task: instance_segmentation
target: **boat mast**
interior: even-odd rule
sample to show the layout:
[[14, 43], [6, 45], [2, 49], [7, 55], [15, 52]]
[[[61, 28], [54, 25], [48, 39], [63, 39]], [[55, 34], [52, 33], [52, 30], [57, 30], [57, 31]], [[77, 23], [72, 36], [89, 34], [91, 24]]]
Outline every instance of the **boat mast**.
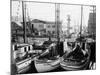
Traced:
[[80, 36], [81, 38], [82, 30], [82, 23], [83, 11], [83, 5], [81, 5], [81, 20], [80, 31]]
[[60, 22], [60, 4], [59, 3], [55, 3], [55, 21], [57, 28], [57, 41], [58, 45], [60, 42], [60, 38], [59, 34], [60, 30], [59, 32]]
[[59, 37], [60, 30], [59, 32], [60, 24], [60, 4], [59, 3], [55, 3], [55, 23], [56, 27], [57, 31], [56, 29], [57, 33], [57, 38], [56, 36], [57, 40], [57, 48], [55, 52], [56, 55], [60, 54], [60, 48], [59, 50], [60, 42], [60, 35]]
[[70, 24], [71, 18], [70, 20], [70, 15], [67, 15], [68, 19], [66, 20], [68, 21], [67, 28], [67, 33], [69, 37], [70, 34]]
[[[97, 7], [93, 6], [93, 24], [95, 23], [95, 19], [94, 18], [95, 18], [96, 8]], [[95, 30], [95, 32], [96, 32], [96, 31]]]
[[26, 8], [25, 3], [26, 2], [22, 1], [22, 9], [23, 21], [23, 33], [24, 43], [28, 42], [26, 40], [27, 37], [26, 36]]

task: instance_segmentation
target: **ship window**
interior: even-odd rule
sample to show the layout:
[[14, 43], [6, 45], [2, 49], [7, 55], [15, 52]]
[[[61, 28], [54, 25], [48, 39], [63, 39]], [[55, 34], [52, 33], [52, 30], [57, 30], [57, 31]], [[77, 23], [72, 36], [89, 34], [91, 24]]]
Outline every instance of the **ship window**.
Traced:
[[26, 47], [24, 47], [24, 51], [26, 52]]
[[28, 46], [28, 50], [30, 51], [30, 46]]

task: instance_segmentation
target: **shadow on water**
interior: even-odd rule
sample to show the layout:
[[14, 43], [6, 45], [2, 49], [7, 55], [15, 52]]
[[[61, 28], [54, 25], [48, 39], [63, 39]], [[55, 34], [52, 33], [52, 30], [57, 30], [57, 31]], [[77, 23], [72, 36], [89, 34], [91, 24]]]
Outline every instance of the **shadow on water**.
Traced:
[[38, 73], [35, 67], [34, 62], [33, 60], [32, 63], [29, 65], [31, 66], [30, 69], [24, 74], [34, 73]]

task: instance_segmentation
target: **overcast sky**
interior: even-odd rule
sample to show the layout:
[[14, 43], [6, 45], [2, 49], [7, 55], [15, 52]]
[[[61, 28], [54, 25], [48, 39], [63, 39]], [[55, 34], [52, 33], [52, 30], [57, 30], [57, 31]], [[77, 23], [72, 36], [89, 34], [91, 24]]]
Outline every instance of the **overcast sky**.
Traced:
[[[38, 19], [48, 21], [55, 21], [55, 5], [54, 4], [42, 3], [28, 2], [26, 4], [27, 11], [29, 15], [30, 18], [34, 19]], [[70, 15], [71, 19], [71, 26], [80, 25], [81, 17], [81, 6], [71, 5], [65, 5], [61, 4], [60, 7], [60, 21], [62, 21], [63, 28], [65, 28], [67, 25], [67, 15]], [[20, 2], [14, 1], [16, 2], [12, 2], [12, 16], [20, 16], [21, 18], [22, 14], [22, 3]], [[88, 22], [89, 15], [90, 11], [91, 8], [92, 10], [92, 8], [88, 6], [84, 6], [83, 9], [83, 25], [87, 26]], [[18, 13], [20, 15], [17, 15], [17, 11]]]

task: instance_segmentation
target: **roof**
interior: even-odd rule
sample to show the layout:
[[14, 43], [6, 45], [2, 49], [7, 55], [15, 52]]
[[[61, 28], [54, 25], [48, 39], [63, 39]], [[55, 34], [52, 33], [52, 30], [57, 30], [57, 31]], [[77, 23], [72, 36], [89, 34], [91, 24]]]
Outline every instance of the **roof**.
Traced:
[[35, 19], [30, 22], [39, 23], [44, 23], [46, 22], [41, 20]]
[[[55, 24], [55, 21], [45, 21], [37, 19], [35, 19], [30, 22], [39, 23], [50, 24]], [[60, 22], [59, 22], [60, 24], [62, 23]]]
[[20, 24], [16, 22], [11, 22], [11, 29], [22, 29], [22, 26], [18, 25]]

